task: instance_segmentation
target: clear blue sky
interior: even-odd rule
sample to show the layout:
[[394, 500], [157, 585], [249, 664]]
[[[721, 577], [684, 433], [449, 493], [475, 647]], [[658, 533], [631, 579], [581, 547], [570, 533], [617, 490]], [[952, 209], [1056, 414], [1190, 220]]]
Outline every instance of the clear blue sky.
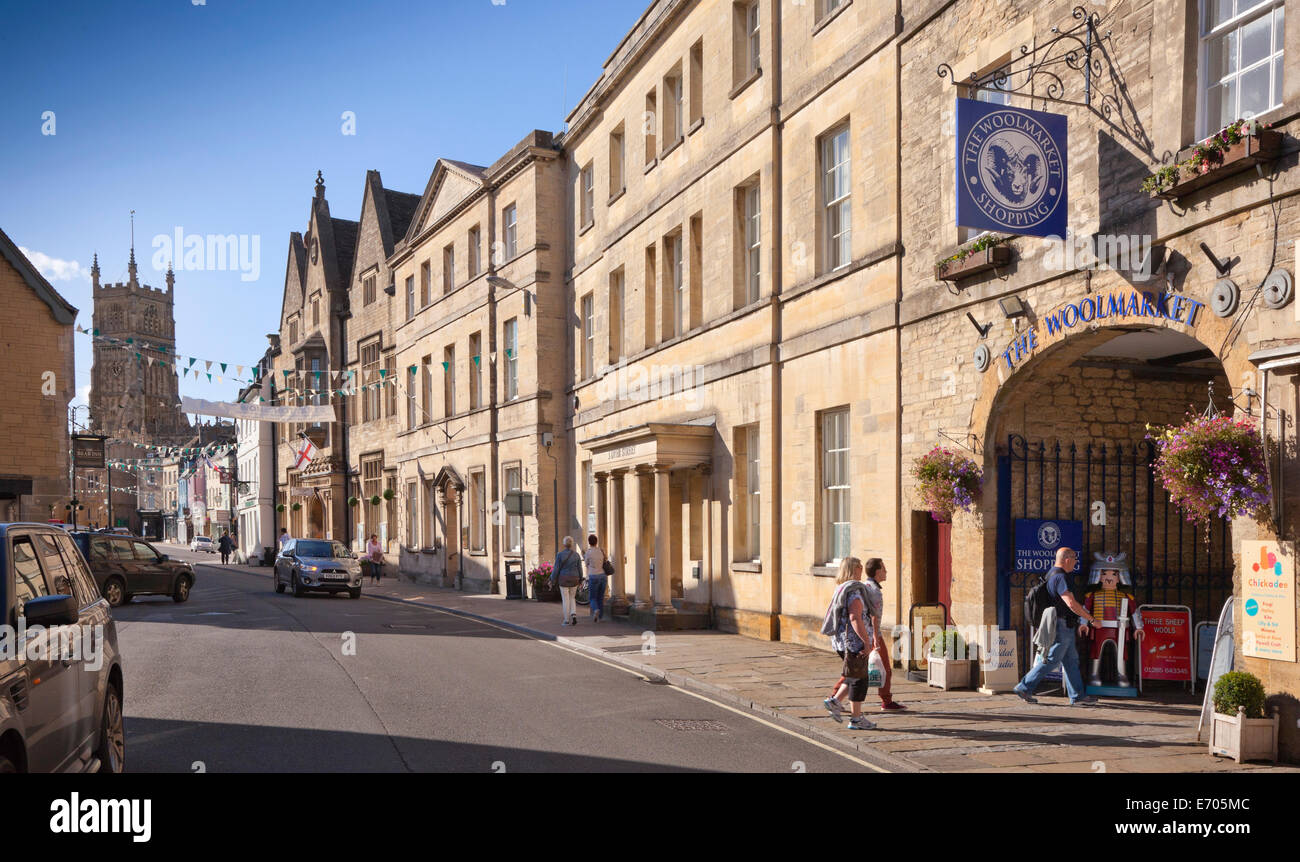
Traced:
[[[386, 187], [420, 194], [438, 156], [489, 165], [532, 129], [561, 130], [565, 114], [597, 79], [603, 63], [650, 0], [446, 0], [442, 2], [229, 2], [7, 2], [0, 37], [0, 66], [6, 93], [0, 128], [0, 227], [31, 255], [55, 287], [80, 310], [77, 323], [90, 328], [92, 253], [98, 252], [103, 282], [126, 281], [130, 210], [135, 209], [135, 241], [140, 280], [162, 288], [164, 272], [153, 270], [154, 237], [176, 233], [260, 236], [257, 281], [243, 281], [238, 271], [177, 271], [177, 350], [183, 355], [247, 364], [260, 357], [279, 321], [288, 233], [305, 229], [316, 171], [322, 169], [333, 216], [357, 219], [365, 170], [379, 169]], [[182, 395], [233, 400], [239, 386], [188, 379], [181, 381]], [[76, 337], [78, 403], [90, 380], [91, 340]], [[354, 111], [356, 135], [342, 134], [344, 111]], [[55, 135], [41, 133], [51, 110]]]

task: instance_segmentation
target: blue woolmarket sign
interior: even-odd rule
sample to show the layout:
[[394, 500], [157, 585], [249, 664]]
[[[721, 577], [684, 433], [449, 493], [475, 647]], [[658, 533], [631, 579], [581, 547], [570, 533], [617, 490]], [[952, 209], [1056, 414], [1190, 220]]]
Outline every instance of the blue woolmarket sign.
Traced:
[[[1082, 522], [1077, 520], [1052, 520], [1016, 519], [1014, 528], [1015, 540], [1014, 547], [1013, 572], [1046, 573], [1054, 567], [1056, 551], [1061, 545], [1075, 550], [1077, 558], [1082, 553], [1081, 548], [1083, 537]], [[1080, 563], [1076, 558], [1075, 572], [1080, 571]]]
[[1032, 236], [1065, 237], [1067, 221], [1067, 122], [1065, 116], [966, 99], [957, 99], [957, 226]]

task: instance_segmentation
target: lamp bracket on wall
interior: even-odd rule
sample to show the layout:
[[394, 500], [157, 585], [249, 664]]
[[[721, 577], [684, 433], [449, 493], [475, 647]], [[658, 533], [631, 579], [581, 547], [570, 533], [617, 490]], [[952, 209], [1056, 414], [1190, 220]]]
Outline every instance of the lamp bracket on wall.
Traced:
[[[1075, 6], [1070, 16], [1076, 23], [1066, 29], [1051, 27], [1053, 37], [1036, 46], [1020, 45], [1018, 55], [1008, 63], [984, 75], [974, 74], [958, 82], [951, 66], [945, 62], [937, 67], [937, 74], [970, 92], [982, 91], [1023, 95], [1030, 98], [1091, 108], [1093, 75], [1101, 76], [1103, 70], [1101, 60], [1093, 54], [1102, 41], [1110, 38], [1112, 31], [1099, 32], [1098, 28], [1102, 21], [1101, 13], [1088, 11], [1082, 6]], [[1069, 90], [1065, 79], [1073, 79], [1076, 75], [1083, 76], [1083, 100], [1064, 98]]]

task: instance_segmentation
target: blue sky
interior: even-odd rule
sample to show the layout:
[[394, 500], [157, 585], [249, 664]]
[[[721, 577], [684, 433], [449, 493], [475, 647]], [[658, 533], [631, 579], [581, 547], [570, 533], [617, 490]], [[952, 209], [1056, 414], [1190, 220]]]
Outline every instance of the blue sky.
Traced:
[[[365, 170], [379, 169], [386, 187], [420, 194], [438, 156], [489, 165], [532, 129], [561, 130], [565, 114], [597, 79], [604, 61], [643, 11], [649, 0], [447, 0], [443, 2], [231, 2], [227, 0], [101, 3], [5, 3], [5, 25], [0, 31], [0, 70], [6, 83], [6, 103], [0, 117], [0, 227], [33, 258], [55, 287], [80, 310], [77, 323], [90, 327], [92, 253], [98, 252], [103, 282], [126, 281], [132, 208], [140, 280], [162, 288], [164, 272], [153, 269], [156, 236], [217, 234], [257, 238], [261, 254], [248, 272], [176, 269], [177, 353], [245, 365], [260, 357], [278, 323], [289, 232], [305, 230], [316, 170], [323, 171], [333, 216], [357, 219]], [[188, 379], [181, 380], [182, 395], [233, 400], [239, 386]], [[90, 380], [91, 340], [76, 336], [78, 404]], [[347, 111], [355, 113], [355, 135], [343, 134]]]

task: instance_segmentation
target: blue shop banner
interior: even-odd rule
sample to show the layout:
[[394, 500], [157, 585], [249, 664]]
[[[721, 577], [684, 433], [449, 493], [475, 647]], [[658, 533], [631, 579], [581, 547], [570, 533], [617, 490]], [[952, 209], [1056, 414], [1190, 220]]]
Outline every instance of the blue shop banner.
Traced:
[[966, 99], [957, 99], [957, 226], [1022, 235], [1066, 237], [1067, 222], [1067, 120], [1065, 116]]
[[[1080, 520], [1048, 520], [1016, 519], [1013, 526], [1015, 536], [1013, 570], [1017, 572], [1040, 573], [1044, 574], [1053, 568], [1057, 549], [1063, 545], [1074, 550], [1077, 557], [1082, 557], [1083, 526]], [[1075, 573], [1080, 571], [1080, 561], [1076, 559]]]

